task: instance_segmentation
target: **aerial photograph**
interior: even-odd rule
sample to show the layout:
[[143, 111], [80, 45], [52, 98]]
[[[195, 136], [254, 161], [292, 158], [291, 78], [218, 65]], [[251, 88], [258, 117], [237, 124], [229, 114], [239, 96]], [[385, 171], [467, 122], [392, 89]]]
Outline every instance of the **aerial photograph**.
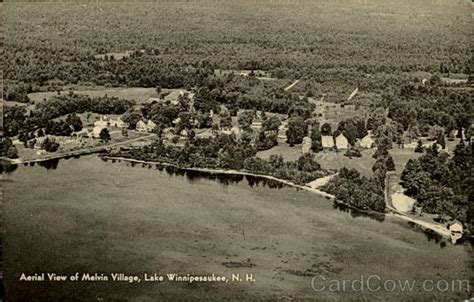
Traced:
[[2, 65], [0, 131], [0, 223], [2, 227], [0, 250], [0, 301], [450, 301], [474, 301], [474, 0], [282, 0], [164, 1], [7, 1], [0, 2]]

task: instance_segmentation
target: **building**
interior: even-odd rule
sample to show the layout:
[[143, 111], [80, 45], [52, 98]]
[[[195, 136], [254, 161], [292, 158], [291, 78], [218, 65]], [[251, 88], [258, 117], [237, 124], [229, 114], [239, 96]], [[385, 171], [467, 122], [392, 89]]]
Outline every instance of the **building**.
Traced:
[[254, 121], [254, 123], [253, 121], [250, 127], [254, 130], [260, 130], [262, 127], [262, 122], [258, 121]]
[[107, 129], [106, 127], [102, 126], [95, 126], [90, 134], [90, 136], [94, 138], [98, 138], [100, 137], [100, 133], [103, 129]]
[[335, 144], [338, 150], [345, 149], [349, 149], [349, 143], [346, 137], [341, 133], [335, 139]]
[[230, 129], [222, 130], [221, 132], [225, 134], [229, 135], [233, 133], [237, 136], [241, 135], [240, 134], [240, 128], [235, 126]]
[[458, 240], [462, 238], [463, 234], [463, 228], [462, 224], [459, 221], [455, 220], [449, 223], [448, 223], [447, 227], [450, 232], [450, 238], [453, 244], [455, 244], [457, 241]]
[[321, 137], [322, 147], [325, 148], [333, 148], [335, 146], [334, 141], [334, 139], [332, 135], [324, 135], [322, 136]]
[[142, 120], [141, 120], [137, 122], [136, 126], [136, 130], [140, 132], [151, 132], [155, 129], [156, 125], [157, 124], [150, 120], [149, 119], [146, 123]]
[[115, 127], [119, 128], [123, 128], [127, 126], [125, 122], [124, 122], [119, 116], [116, 120], [112, 119], [109, 120], [109, 125]]
[[311, 151], [312, 141], [310, 137], [306, 136], [303, 138], [302, 147], [302, 153], [307, 153]]
[[148, 120], [147, 124], [147, 128], [148, 132], [152, 132], [155, 128], [157, 126], [156, 123], [152, 122], [154, 121]]
[[103, 127], [107, 127], [109, 124], [110, 120], [107, 116], [103, 115], [105, 116], [100, 116], [99, 120], [95, 121], [94, 124], [95, 127], [99, 126]]
[[281, 124], [278, 129], [278, 137], [277, 135], [278, 139], [280, 139], [285, 141], [287, 140], [287, 136], [286, 133], [288, 129], [287, 125], [285, 124]]
[[76, 136], [81, 137], [89, 137], [90, 135], [89, 136], [90, 132], [89, 129], [85, 128], [83, 128], [83, 129], [74, 133]]
[[[430, 142], [432, 143], [427, 143], [423, 144], [423, 148], [426, 150], [427, 149], [431, 149], [434, 144], [436, 144], [437, 151], [442, 151], [443, 149], [443, 147], [441, 145], [434, 142]], [[447, 145], [446, 147], [446, 152], [447, 150]]]
[[370, 149], [374, 147], [375, 143], [375, 141], [372, 137], [370, 133], [369, 134], [365, 136], [365, 137], [361, 139], [359, 143], [362, 148]]

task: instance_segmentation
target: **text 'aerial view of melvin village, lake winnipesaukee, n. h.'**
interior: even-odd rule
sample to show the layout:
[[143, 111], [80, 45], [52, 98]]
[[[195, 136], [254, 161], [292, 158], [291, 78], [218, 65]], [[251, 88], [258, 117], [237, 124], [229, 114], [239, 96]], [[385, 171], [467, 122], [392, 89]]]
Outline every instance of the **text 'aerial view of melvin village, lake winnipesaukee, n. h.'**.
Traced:
[[1, 300], [10, 301], [467, 301], [474, 298], [474, 195], [473, 32], [474, 1], [462, 0], [227, 1], [87, 2], [0, 2], [2, 17], [3, 65], [0, 161], [2, 190]]

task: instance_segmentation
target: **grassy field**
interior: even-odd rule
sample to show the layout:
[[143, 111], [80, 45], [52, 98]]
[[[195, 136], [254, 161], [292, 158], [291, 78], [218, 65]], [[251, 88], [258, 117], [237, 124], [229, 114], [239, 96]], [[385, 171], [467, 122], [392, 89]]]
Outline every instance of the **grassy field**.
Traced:
[[[411, 292], [329, 292], [314, 292], [311, 287], [311, 277], [321, 275], [329, 280], [356, 279], [362, 276], [378, 275], [383, 279], [436, 280], [468, 279], [473, 276], [466, 246], [440, 245], [420, 232], [416, 232], [404, 223], [387, 218], [382, 222], [363, 217], [356, 217], [334, 209], [326, 199], [310, 193], [287, 188], [277, 190], [259, 186], [250, 188], [244, 181], [235, 185], [224, 185], [214, 181], [172, 176], [154, 169], [128, 166], [124, 163], [104, 163], [94, 156], [60, 161], [58, 169], [48, 171], [40, 167], [21, 167], [5, 177], [4, 217], [5, 221], [4, 260], [6, 291], [10, 301], [55, 301], [60, 300], [149, 301], [177, 299], [248, 300], [262, 299], [267, 300], [290, 299], [359, 301], [364, 300], [407, 301], [460, 300], [469, 296], [467, 292], [422, 292], [418, 289]], [[252, 273], [256, 282], [231, 282], [223, 284], [201, 283], [138, 283], [134, 284], [110, 282], [48, 282], [26, 283], [17, 281], [22, 272], [28, 273], [53, 272], [67, 274], [90, 272], [135, 274], [152, 273], [217, 274]]]
[[[115, 88], [97, 87], [88, 87], [86, 86], [84, 87], [73, 88], [74, 93], [88, 95], [92, 97], [102, 97], [106, 95], [110, 97], [116, 97], [131, 100], [137, 101], [139, 103], [147, 100], [151, 97], [158, 97], [155, 88], [145, 88], [139, 87], [125, 88], [113, 87]], [[28, 94], [29, 99], [35, 103], [42, 102], [48, 99], [57, 94], [57, 92], [37, 92]], [[60, 93], [66, 94], [70, 91], [66, 90]], [[164, 88], [163, 91], [167, 91]]]
[[[371, 169], [376, 160], [372, 158], [373, 150], [361, 150], [362, 157], [358, 158], [350, 158], [343, 155], [345, 151], [336, 152], [328, 150], [323, 151], [315, 154], [315, 158], [318, 163], [320, 163], [323, 169], [332, 169], [337, 170], [343, 167], [351, 168], [355, 168], [364, 175], [369, 176], [373, 176], [373, 174]], [[298, 159], [302, 154], [301, 145], [297, 145], [291, 148], [287, 143], [279, 142], [279, 144], [271, 149], [258, 152], [257, 156], [263, 159], [268, 159], [272, 154], [281, 155], [286, 161], [293, 161]]]

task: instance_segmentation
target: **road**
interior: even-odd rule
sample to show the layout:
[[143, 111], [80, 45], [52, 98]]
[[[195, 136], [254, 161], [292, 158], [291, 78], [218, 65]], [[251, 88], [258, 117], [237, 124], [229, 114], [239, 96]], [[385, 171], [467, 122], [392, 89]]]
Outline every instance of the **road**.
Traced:
[[289, 90], [297, 84], [298, 84], [300, 80], [297, 80], [291, 84], [285, 88], [284, 87], [284, 91], [288, 91]]
[[110, 144], [104, 145], [88, 148], [61, 153], [58, 153], [50, 156], [34, 159], [25, 160], [19, 159], [7, 159], [13, 164], [23, 164], [33, 162], [37, 162], [49, 160], [80, 155], [90, 154], [100, 152], [112, 147], [114, 147], [142, 140], [156, 136], [156, 134], [151, 134], [139, 137], [123, 141]]

